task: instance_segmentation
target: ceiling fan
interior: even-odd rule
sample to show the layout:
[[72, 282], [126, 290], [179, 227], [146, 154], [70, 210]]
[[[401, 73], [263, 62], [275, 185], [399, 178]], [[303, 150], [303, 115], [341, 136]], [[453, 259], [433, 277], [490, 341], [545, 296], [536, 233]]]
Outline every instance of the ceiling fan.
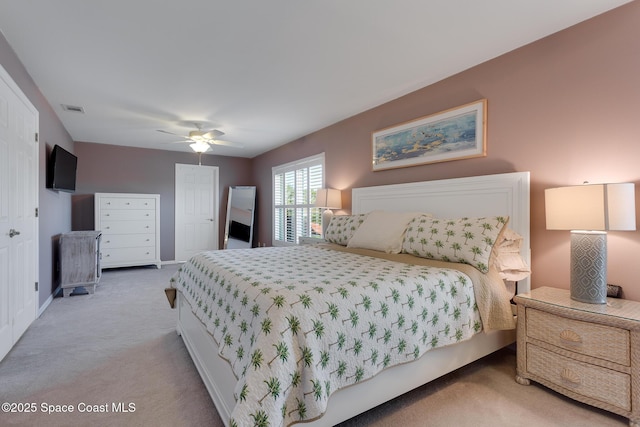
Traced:
[[191, 142], [190, 147], [196, 152], [201, 153], [207, 151], [210, 147], [211, 144], [241, 148], [240, 144], [217, 139], [225, 133], [216, 129], [207, 130], [203, 129], [201, 124], [197, 123], [193, 123], [197, 130], [192, 130], [186, 135], [182, 135], [167, 131], [158, 129], [157, 131], [159, 132], [177, 136], [184, 138], [184, 140], [176, 142]]

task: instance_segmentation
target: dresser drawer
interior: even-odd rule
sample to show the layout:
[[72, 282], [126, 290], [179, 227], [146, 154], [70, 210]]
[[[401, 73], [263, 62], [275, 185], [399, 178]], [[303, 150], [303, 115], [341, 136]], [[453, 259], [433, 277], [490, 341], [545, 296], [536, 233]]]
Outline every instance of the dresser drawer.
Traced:
[[557, 385], [580, 395], [606, 403], [628, 411], [631, 410], [631, 377], [627, 374], [573, 360], [529, 343], [527, 347], [527, 371]]
[[114, 234], [114, 235], [106, 235], [102, 242], [102, 249], [133, 247], [154, 247], [156, 243], [155, 234]]
[[107, 209], [101, 211], [100, 218], [102, 222], [106, 221], [121, 220], [144, 220], [155, 219], [156, 214], [155, 210], [141, 209], [121, 210]]
[[142, 261], [154, 261], [156, 258], [156, 252], [154, 247], [148, 247], [144, 248], [106, 248], [102, 250], [102, 260], [105, 265], [112, 263], [122, 263]]
[[156, 227], [155, 220], [135, 220], [133, 221], [102, 221], [101, 228], [104, 237], [114, 234], [156, 234]]
[[156, 210], [156, 204], [154, 198], [138, 198], [116, 197], [102, 197], [100, 200], [100, 206], [101, 210], [108, 209], [123, 209], [127, 210], [132, 209], [147, 209]]
[[553, 345], [568, 350], [620, 364], [626, 366], [630, 366], [630, 334], [628, 330], [570, 319], [527, 307], [526, 320], [526, 326], [527, 336]]

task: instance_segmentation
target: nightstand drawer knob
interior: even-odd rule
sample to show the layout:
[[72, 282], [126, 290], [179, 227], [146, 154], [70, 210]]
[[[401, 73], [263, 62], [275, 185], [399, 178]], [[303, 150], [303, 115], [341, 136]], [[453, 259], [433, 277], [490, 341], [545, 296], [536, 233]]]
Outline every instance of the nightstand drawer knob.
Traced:
[[581, 384], [581, 378], [574, 372], [567, 368], [564, 368], [561, 373], [560, 375], [562, 379], [572, 384], [573, 385], [577, 386]]
[[565, 341], [567, 341], [573, 343], [582, 343], [582, 337], [572, 330], [568, 329], [564, 329], [560, 334], [560, 338]]

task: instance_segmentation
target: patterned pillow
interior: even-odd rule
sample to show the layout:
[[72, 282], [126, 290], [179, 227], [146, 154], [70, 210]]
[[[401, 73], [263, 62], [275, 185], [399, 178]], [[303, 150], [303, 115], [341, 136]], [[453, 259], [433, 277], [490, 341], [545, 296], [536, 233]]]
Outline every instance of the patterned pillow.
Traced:
[[415, 217], [408, 226], [403, 243], [403, 251], [420, 257], [453, 262], [465, 263], [473, 266], [485, 274], [489, 271], [490, 257], [495, 243], [508, 222], [509, 217], [498, 216], [494, 217], [464, 218], [451, 220], [447, 219], [423, 217]]
[[345, 215], [333, 216], [328, 226], [324, 237], [326, 241], [345, 246], [358, 228], [364, 221], [368, 214], [359, 214], [357, 215]]

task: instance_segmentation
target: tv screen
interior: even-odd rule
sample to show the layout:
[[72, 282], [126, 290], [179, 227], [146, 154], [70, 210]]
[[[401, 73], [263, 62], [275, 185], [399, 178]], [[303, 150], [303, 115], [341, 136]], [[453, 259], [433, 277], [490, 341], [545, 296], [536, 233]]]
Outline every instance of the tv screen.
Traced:
[[248, 242], [250, 241], [250, 237], [251, 227], [247, 225], [232, 220], [229, 229], [229, 237]]
[[77, 157], [56, 144], [52, 150], [50, 158], [48, 171], [49, 179], [48, 187], [54, 190], [69, 192], [75, 192], [76, 180]]

